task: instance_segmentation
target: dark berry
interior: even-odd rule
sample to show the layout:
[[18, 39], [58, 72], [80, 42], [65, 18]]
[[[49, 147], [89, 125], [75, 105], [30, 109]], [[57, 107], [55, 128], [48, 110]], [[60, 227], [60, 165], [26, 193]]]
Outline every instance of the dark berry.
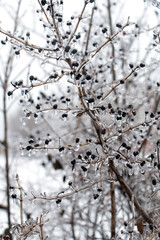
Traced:
[[63, 115], [62, 113], [62, 118], [67, 118], [68, 114], [64, 113]]
[[155, 185], [156, 185], [156, 179], [152, 179], [152, 184]]
[[145, 64], [144, 63], [140, 63], [140, 67], [143, 68], [145, 67]]
[[15, 51], [15, 54], [18, 55], [20, 54], [20, 51], [16, 50], [18, 51]]
[[129, 64], [129, 66], [131, 69], [135, 66], [133, 64]]
[[88, 156], [89, 156], [93, 153], [91, 151], [87, 151], [86, 154]]
[[89, 75], [87, 75], [86, 78], [86, 80], [91, 80], [91, 76]]
[[99, 194], [93, 194], [94, 201], [95, 200], [99, 197]]
[[32, 149], [32, 145], [31, 147], [30, 145], [26, 147], [26, 150], [29, 151]]
[[85, 173], [87, 170], [87, 168], [85, 166], [81, 166], [81, 168]]
[[57, 109], [58, 105], [56, 103], [54, 106], [53, 104], [53, 109]]
[[17, 196], [16, 194], [12, 194], [11, 196], [14, 200], [15, 198], [16, 200]]
[[122, 26], [119, 22], [118, 24], [117, 22], [116, 27], [121, 28]]
[[48, 145], [49, 144], [49, 140], [47, 138], [45, 141], [45, 145]]
[[75, 80], [79, 80], [80, 79], [82, 75], [78, 73], [75, 78], [77, 79]]
[[61, 202], [61, 199], [57, 199], [56, 202], [58, 204], [62, 203]]
[[60, 147], [59, 149], [59, 153], [60, 152], [64, 151], [64, 147]]
[[69, 52], [70, 48], [70, 46], [66, 46], [65, 48], [65, 52]]
[[10, 96], [14, 93], [10, 91], [8, 91], [7, 95]]
[[126, 165], [128, 168], [132, 169], [132, 165], [128, 163]]
[[77, 49], [73, 49], [71, 52], [72, 54], [76, 54], [77, 53]]
[[120, 84], [124, 84], [124, 80], [120, 80]]
[[142, 168], [145, 164], [145, 161], [143, 161], [140, 163], [140, 164]]
[[32, 81], [34, 80], [34, 76], [32, 75], [28, 78]]
[[74, 158], [71, 162], [72, 165], [75, 165], [76, 164], [76, 160]]
[[122, 147], [126, 148], [127, 146], [127, 144], [126, 143], [122, 143]]
[[94, 102], [94, 98], [89, 98], [88, 101], [88, 103], [93, 103]]
[[106, 33], [107, 32], [107, 28], [103, 28], [102, 31], [102, 33]]
[[76, 143], [79, 143], [80, 139], [78, 138], [76, 138]]

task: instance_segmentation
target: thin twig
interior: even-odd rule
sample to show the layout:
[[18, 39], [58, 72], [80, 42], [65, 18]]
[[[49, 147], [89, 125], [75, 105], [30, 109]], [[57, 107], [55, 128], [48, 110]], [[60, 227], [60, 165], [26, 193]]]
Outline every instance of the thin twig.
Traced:
[[[7, 211], [8, 225], [9, 231], [11, 228], [11, 215], [10, 196], [9, 188], [10, 186], [10, 179], [9, 175], [10, 171], [9, 166], [9, 154], [8, 135], [8, 120], [7, 101], [7, 95], [6, 95], [8, 87], [9, 79], [11, 75], [11, 73], [13, 69], [13, 63], [14, 57], [13, 52], [11, 47], [10, 50], [6, 64], [6, 66], [4, 72], [3, 94], [3, 110], [4, 128], [4, 137], [5, 155], [5, 163], [6, 181], [6, 186], [7, 204]], [[18, 23], [18, 17], [19, 15], [20, 7], [22, 0], [19, 0], [15, 17], [13, 33], [15, 33], [17, 29]], [[2, 32], [1, 30], [0, 28], [0, 32]]]
[[134, 200], [134, 195], [132, 195], [131, 200], [131, 207], [133, 216], [132, 219], [132, 233], [134, 231], [135, 221], [135, 213]]
[[124, 79], [120, 80], [120, 82], [113, 87], [112, 88], [102, 99], [100, 102], [101, 102], [107, 98], [117, 87], [121, 85], [121, 81], [125, 82], [138, 68], [139, 70], [139, 66], [138, 66], [134, 68]]
[[40, 4], [41, 9], [43, 12], [49, 24], [51, 25], [51, 23], [42, 5], [40, 1], [41, 0], [38, 0], [39, 6]]
[[103, 47], [104, 47], [109, 43], [114, 40], [116, 36], [120, 34], [126, 27], [130, 25], [130, 24], [129, 20], [124, 26], [122, 26], [121, 30], [116, 33], [113, 35], [107, 38], [109, 39], [104, 43], [96, 50], [94, 54], [91, 55], [88, 59], [84, 61], [78, 69], [77, 72], [79, 72], [81, 68], [85, 65], [99, 53]]
[[30, 115], [33, 114], [33, 116], [36, 112], [38, 114], [39, 113], [46, 112], [47, 110], [47, 112], [52, 110], [53, 112], [53, 110], [56, 111], [66, 111], [64, 112], [68, 111], [66, 112], [71, 111], [76, 111], [81, 112], [84, 110], [81, 108], [58, 108], [54, 109], [52, 106], [51, 108], [47, 108], [43, 109], [33, 112], [30, 111], [29, 113]]
[[87, 53], [89, 44], [90, 37], [92, 25], [93, 25], [93, 19], [95, 7], [95, 3], [94, 1], [94, 6], [92, 7], [92, 11], [90, 19], [89, 28], [87, 36], [86, 46], [85, 49], [85, 53]]
[[[145, 123], [147, 125], [151, 123], [153, 121], [151, 120], [149, 121], [148, 121], [136, 124], [135, 126], [130, 127], [127, 129], [121, 132], [121, 134], [127, 133], [128, 132], [134, 129], [144, 125]], [[110, 139], [117, 136], [118, 138], [119, 134], [114, 134], [110, 136], [105, 139], [105, 143], [106, 142]], [[160, 119], [160, 116], [158, 116], [154, 119], [156, 120]]]
[[[49, 150], [53, 149], [51, 150], [59, 150], [60, 147], [32, 147], [32, 149], [41, 150], [45, 150], [45, 149]], [[80, 147], [89, 145], [94, 144], [98, 144], [98, 142], [85, 142], [87, 143], [79, 144]], [[70, 145], [66, 146], [63, 146], [64, 149], [76, 149], [77, 147], [77, 145]], [[25, 148], [21, 148], [24, 150], [25, 150]]]
[[19, 181], [19, 177], [16, 178], [16, 179], [18, 187], [18, 189], [20, 192], [20, 215], [21, 225], [23, 225], [23, 190], [22, 186], [21, 186]]
[[[143, 126], [144, 124], [148, 124], [152, 122], [152, 119], [151, 121], [140, 123], [123, 131], [122, 132], [121, 134], [127, 133], [127, 132], [132, 130], [140, 126]], [[57, 150], [60, 148], [58, 147], [33, 147], [33, 149], [42, 150], [49, 149], [47, 150], [52, 149]], [[92, 142], [88, 142], [81, 144], [79, 144], [80, 148], [82, 146], [86, 146], [92, 144], [97, 144], [100, 142], [98, 141], [94, 141]], [[117, 136], [118, 138], [119, 134], [114, 134], [110, 136], [105, 139], [105, 143], [106, 142], [112, 138]], [[66, 149], [77, 148], [77, 146], [75, 145], [69, 145], [67, 146], [63, 146], [65, 150]], [[122, 153], [118, 151], [122, 156], [126, 158]], [[159, 115], [156, 119], [158, 120], [160, 117]], [[22, 149], [25, 150], [25, 148]]]
[[45, 48], [40, 47], [32, 44], [29, 44], [28, 41], [24, 41], [18, 38], [11, 34], [4, 31], [5, 30], [0, 29], [0, 31], [3, 35], [4, 34], [9, 37], [17, 41], [25, 46], [27, 46], [31, 48], [38, 49], [36, 50], [41, 49], [44, 51], [55, 51], [53, 49]]
[[78, 87], [79, 95], [79, 97], [81, 101], [82, 105], [84, 108], [85, 112], [89, 115], [92, 120], [96, 131], [100, 142], [102, 147], [104, 146], [103, 138], [101, 132], [101, 127], [99, 123], [94, 115], [86, 105], [83, 99], [82, 91], [80, 87]]
[[[115, 183], [113, 182], [110, 183], [111, 199], [111, 236], [113, 239], [116, 235], [116, 204], [115, 189]], [[111, 172], [112, 176], [113, 178], [113, 172]]]
[[87, 5], [87, 1], [85, 1], [84, 4], [83, 8], [80, 15], [79, 14], [78, 21], [74, 30], [69, 40], [67, 45], [69, 45], [75, 35], [75, 33], [76, 33], [79, 26], [81, 20], [84, 12]]
[[156, 231], [158, 232], [155, 232], [152, 236], [147, 239], [147, 240], [151, 240], [155, 238], [153, 237], [157, 237], [155, 236], [160, 232]]
[[[132, 199], [133, 193], [127, 184], [124, 179], [120, 174], [118, 170], [115, 166], [113, 160], [110, 160], [109, 165], [112, 170], [115, 174], [118, 180], [122, 187], [126, 192], [130, 200]], [[138, 201], [135, 196], [134, 198], [134, 202], [135, 206], [137, 209], [139, 213], [143, 218], [146, 222], [150, 223], [154, 223], [153, 222], [149, 215], [143, 210]]]
[[[111, 8], [111, 4], [110, 0], [108, 0], [108, 13], [109, 23], [111, 35], [113, 35], [113, 28], [112, 21]], [[113, 61], [112, 62], [111, 68], [113, 81], [117, 80], [116, 79], [116, 74], [114, 65], [114, 61]], [[112, 55], [112, 59], [114, 60], [115, 58], [115, 48], [113, 43], [111, 41]]]
[[[140, 147], [139, 148], [138, 152], [139, 150], [139, 152], [144, 148], [145, 151], [145, 145], [146, 147], [148, 137], [150, 134], [152, 130], [153, 125], [151, 125], [148, 129], [148, 130], [144, 139]], [[155, 115], [156, 113], [157, 112], [160, 101], [160, 95], [157, 94], [157, 96], [155, 96], [155, 102], [153, 112]]]
[[52, 1], [53, 0], [50, 0], [51, 6], [51, 13], [54, 26], [54, 27], [56, 31], [57, 36], [60, 44], [62, 47], [62, 41], [60, 36], [59, 29], [56, 24], [55, 18], [54, 5]]
[[82, 187], [78, 189], [73, 189], [73, 191], [69, 193], [63, 194], [59, 194], [56, 196], [52, 197], [40, 196], [36, 196], [32, 191], [33, 199], [49, 200], [51, 201], [53, 200], [66, 198], [70, 197], [75, 194], [81, 191], [87, 190], [88, 189], [99, 183], [107, 181], [109, 182], [111, 181], [115, 181], [115, 179], [111, 178], [103, 178], [105, 179], [101, 179], [94, 182], [89, 185]]
[[40, 218], [40, 225], [39, 223], [40, 231], [40, 236], [41, 240], [45, 239], [44, 238], [43, 229], [43, 223], [42, 219], [43, 215], [41, 213]]

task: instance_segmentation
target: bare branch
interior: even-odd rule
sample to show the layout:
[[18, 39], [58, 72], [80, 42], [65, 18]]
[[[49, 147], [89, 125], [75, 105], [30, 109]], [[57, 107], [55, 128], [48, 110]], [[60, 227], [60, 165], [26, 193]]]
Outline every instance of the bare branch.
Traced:
[[130, 200], [132, 199], [132, 196], [134, 196], [134, 202], [135, 206], [137, 209], [139, 213], [144, 219], [145, 221], [149, 223], [153, 223], [153, 221], [147, 213], [143, 210], [133, 193], [127, 184], [124, 179], [119, 173], [119, 172], [115, 166], [113, 160], [111, 160], [109, 164], [110, 167], [115, 174], [119, 182], [126, 192]]
[[81, 13], [78, 18], [78, 21], [74, 30], [69, 40], [67, 45], [69, 45], [70, 44], [78, 29], [80, 23], [82, 19], [82, 17], [85, 11], [85, 9], [87, 5], [87, 1], [85, 0], [84, 3], [83, 9], [82, 9]]
[[109, 37], [107, 41], [100, 46], [95, 52], [95, 53], [91, 55], [88, 59], [84, 61], [78, 69], [77, 72], [79, 72], [81, 68], [94, 58], [101, 50], [103, 48], [109, 43], [115, 39], [117, 35], [119, 35], [124, 29], [130, 25], [130, 24], [129, 20], [124, 26], [122, 26], [121, 30], [116, 33], [112, 36]]

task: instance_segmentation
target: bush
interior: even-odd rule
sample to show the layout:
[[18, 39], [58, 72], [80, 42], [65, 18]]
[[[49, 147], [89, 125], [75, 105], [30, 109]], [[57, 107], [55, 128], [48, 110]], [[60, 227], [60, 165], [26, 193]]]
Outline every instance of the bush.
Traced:
[[[68, 21], [63, 18], [63, 1], [38, 1], [37, 12], [40, 16], [40, 23], [43, 27], [43, 41], [32, 43], [32, 32], [27, 29], [25, 34], [16, 35], [19, 21], [15, 20], [15, 27], [13, 33], [7, 32], [1, 29], [0, 32], [7, 37], [1, 41], [3, 49], [10, 38], [11, 49], [4, 72], [8, 72], [8, 67], [14, 66], [11, 59], [15, 57], [23, 64], [23, 57], [29, 54], [31, 61], [20, 79], [13, 80], [11, 73], [4, 75], [2, 87], [4, 95], [4, 103], [3, 107], [5, 131], [3, 145], [5, 150], [6, 192], [7, 205], [0, 207], [6, 210], [8, 217], [8, 227], [11, 233], [9, 237], [19, 239], [79, 239], [140, 239], [140, 235], [151, 240], [159, 235], [159, 171], [160, 161], [159, 148], [160, 114], [159, 107], [160, 97], [158, 71], [159, 26], [146, 27], [147, 20], [145, 14], [135, 23], [128, 18], [115, 20], [116, 12], [120, 13], [121, 1], [113, 2], [109, 0], [104, 4], [90, 0], [86, 0], [79, 15], [72, 15]], [[15, 117], [11, 116], [11, 120], [14, 124], [14, 129], [8, 125], [9, 117], [6, 104], [8, 96], [13, 101], [18, 95], [20, 112]], [[22, 156], [17, 155], [16, 167], [10, 167], [11, 158], [19, 145]], [[21, 119], [22, 129], [19, 128], [19, 119], [17, 124], [17, 118]], [[19, 2], [16, 18], [17, 20], [21, 1]], [[7, 130], [13, 129], [10, 134], [9, 140]], [[15, 142], [14, 150], [10, 141]], [[10, 180], [15, 175], [14, 183]], [[159, 15], [155, 12], [158, 20]], [[38, 59], [37, 63], [32, 61]]]

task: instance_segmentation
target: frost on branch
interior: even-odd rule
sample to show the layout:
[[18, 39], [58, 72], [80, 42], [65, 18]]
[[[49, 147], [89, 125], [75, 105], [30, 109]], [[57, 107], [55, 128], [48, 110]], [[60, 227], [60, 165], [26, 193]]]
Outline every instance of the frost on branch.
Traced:
[[28, 221], [27, 219], [23, 224], [15, 224], [12, 226], [11, 233], [16, 236], [16, 238], [17, 240], [21, 240], [30, 239], [32, 237], [34, 237], [34, 239], [42, 239], [44, 240], [48, 238], [47, 235], [45, 238], [44, 235], [43, 231], [44, 225], [50, 220], [48, 219], [44, 219], [46, 214], [47, 213], [42, 213], [40, 217], [35, 220], [32, 218], [31, 217]]

